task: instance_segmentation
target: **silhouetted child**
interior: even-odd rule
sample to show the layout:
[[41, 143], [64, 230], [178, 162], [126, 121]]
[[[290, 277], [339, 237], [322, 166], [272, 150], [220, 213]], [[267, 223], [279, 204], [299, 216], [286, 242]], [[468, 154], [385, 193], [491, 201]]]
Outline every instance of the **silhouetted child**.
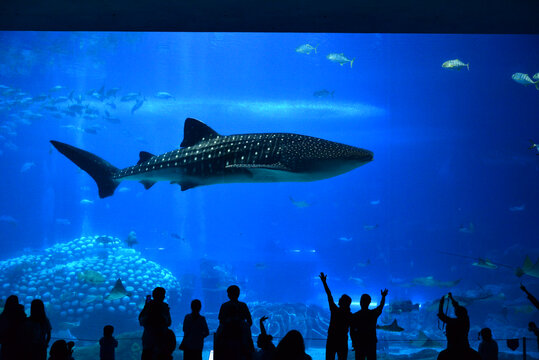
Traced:
[[385, 289], [380, 292], [382, 297], [379, 305], [374, 309], [370, 310], [368, 308], [371, 302], [371, 297], [367, 294], [363, 294], [360, 299], [360, 303], [361, 309], [352, 315], [350, 327], [350, 333], [355, 353], [355, 360], [376, 360], [376, 346], [377, 342], [376, 331], [376, 325], [378, 317], [381, 315], [387, 294], [389, 290]]
[[480, 335], [482, 339], [481, 344], [480, 342], [478, 351], [480, 355], [482, 360], [498, 360], [498, 348], [497, 341], [493, 340], [492, 333], [490, 328], [484, 328], [480, 331]]
[[262, 350], [258, 353], [258, 360], [273, 360], [275, 355], [276, 348], [272, 341], [273, 339], [272, 335], [267, 334], [264, 324], [268, 317], [264, 316], [260, 318], [259, 324], [261, 333], [258, 337], [257, 342], [257, 346]]
[[103, 329], [103, 337], [99, 340], [100, 348], [100, 360], [115, 360], [115, 348], [118, 347], [118, 342], [113, 336], [114, 327], [110, 325], [106, 325]]
[[65, 340], [56, 340], [52, 345], [50, 349], [49, 354], [50, 355], [49, 360], [70, 360], [71, 356], [70, 355], [70, 351], [67, 344]]
[[326, 345], [326, 360], [334, 360], [336, 354], [339, 360], [346, 360], [348, 353], [348, 334], [352, 313], [351, 315], [350, 307], [352, 300], [348, 295], [344, 294], [339, 300], [339, 306], [336, 305], [333, 298], [330, 290], [327, 284], [327, 276], [322, 271], [319, 276], [323, 284], [327, 296], [331, 314]]
[[312, 359], [309, 355], [305, 353], [305, 347], [304, 340], [300, 332], [296, 330], [291, 330], [282, 339], [277, 346], [275, 355], [274, 359], [279, 360], [310, 360]]
[[201, 360], [204, 343], [204, 338], [209, 335], [209, 329], [205, 317], [200, 315], [200, 311], [202, 305], [200, 300], [196, 299], [191, 302], [191, 313], [186, 315], [184, 319], [183, 326], [184, 337], [179, 348], [184, 351], [184, 360]]
[[530, 322], [528, 326], [528, 330], [534, 333], [537, 339], [537, 343], [538, 349], [539, 351], [539, 329], [534, 322]]
[[31, 303], [31, 314], [24, 324], [23, 336], [25, 343], [23, 346], [27, 360], [46, 360], [47, 356], [47, 350], [49, 342], [51, 338], [51, 324], [45, 313], [44, 303], [39, 299], [34, 299]]

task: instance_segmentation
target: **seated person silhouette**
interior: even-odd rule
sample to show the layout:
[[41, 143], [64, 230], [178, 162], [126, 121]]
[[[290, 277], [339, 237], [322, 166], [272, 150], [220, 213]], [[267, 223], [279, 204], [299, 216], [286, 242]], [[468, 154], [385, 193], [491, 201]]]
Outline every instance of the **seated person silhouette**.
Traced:
[[215, 335], [214, 354], [215, 360], [250, 360], [255, 349], [251, 336], [251, 330], [252, 320], [250, 312], [246, 304], [239, 301], [240, 290], [238, 286], [233, 285], [227, 288], [227, 294], [230, 300], [222, 304], [218, 315], [219, 325]]
[[268, 318], [267, 316], [262, 316], [259, 321], [260, 331], [261, 332], [257, 340], [257, 345], [260, 349], [258, 356], [258, 360], [273, 360], [275, 355], [276, 348], [272, 341], [273, 339], [272, 335], [267, 334], [264, 323]]
[[367, 294], [363, 294], [360, 299], [360, 303], [361, 309], [352, 315], [350, 326], [350, 335], [355, 352], [355, 360], [376, 360], [376, 346], [377, 342], [376, 331], [376, 325], [378, 317], [381, 315], [387, 294], [389, 290], [385, 289], [380, 292], [382, 297], [379, 305], [374, 309], [370, 310], [368, 308], [371, 302], [371, 297]]
[[330, 316], [330, 321], [326, 345], [326, 360], [334, 360], [336, 354], [339, 360], [346, 360], [348, 355], [348, 334], [352, 313], [351, 315], [350, 307], [352, 300], [348, 295], [343, 294], [339, 300], [339, 306], [336, 305], [333, 298], [330, 290], [327, 284], [327, 276], [322, 271], [319, 276], [323, 284], [328, 300], [331, 315]]
[[479, 354], [469, 346], [468, 335], [470, 327], [470, 323], [467, 310], [456, 301], [450, 292], [448, 296], [453, 306], [456, 317], [454, 318], [447, 316], [443, 311], [445, 296], [442, 297], [439, 304], [439, 309], [438, 316], [441, 321], [446, 324], [446, 328], [447, 348], [438, 355], [438, 360], [451, 359], [473, 360], [477, 359], [482, 360]]
[[274, 359], [277, 360], [313, 360], [305, 351], [305, 345], [303, 337], [299, 331], [295, 330], [290, 330], [277, 345]]

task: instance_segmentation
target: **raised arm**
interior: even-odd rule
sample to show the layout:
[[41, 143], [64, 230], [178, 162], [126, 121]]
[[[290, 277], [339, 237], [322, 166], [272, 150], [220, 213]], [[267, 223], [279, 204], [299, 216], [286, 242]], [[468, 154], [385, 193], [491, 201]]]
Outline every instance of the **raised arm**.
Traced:
[[332, 307], [336, 307], [335, 303], [330, 290], [327, 284], [327, 275], [322, 272], [321, 272], [319, 276], [322, 282], [327, 296], [330, 309], [332, 309]]
[[443, 306], [444, 308], [445, 294], [440, 300], [439, 306], [439, 310], [437, 315], [439, 319], [445, 323], [447, 323], [449, 319], [449, 318], [445, 313], [444, 315]]
[[539, 303], [538, 299], [533, 296], [525, 287], [522, 283], [520, 287], [525, 293], [526, 293], [528, 298], [537, 309], [539, 309]]
[[383, 289], [385, 290], [381, 290], [381, 299], [380, 303], [375, 310], [379, 313], [381, 314], [382, 311], [385, 304], [385, 300], [388, 293], [388, 289]]
[[264, 325], [264, 321], [268, 319], [268, 317], [266, 316], [262, 316], [259, 321], [260, 328], [261, 334], [262, 335], [267, 335], [266, 330]]

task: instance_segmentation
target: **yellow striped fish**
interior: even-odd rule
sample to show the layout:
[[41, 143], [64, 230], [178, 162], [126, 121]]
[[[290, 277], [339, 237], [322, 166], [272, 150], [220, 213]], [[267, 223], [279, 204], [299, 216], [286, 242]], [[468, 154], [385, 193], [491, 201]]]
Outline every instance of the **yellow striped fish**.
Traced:
[[[529, 76], [528, 74], [522, 73], [517, 72], [512, 75], [512, 79], [516, 82], [525, 86], [531, 85], [535, 85], [536, 89], [539, 90], [539, 80], [534, 82]], [[537, 74], [533, 76], [535, 77]]]
[[448, 69], [460, 70], [465, 67], [469, 70], [469, 63], [467, 64], [463, 63], [462, 61], [458, 59], [453, 59], [455, 60], [451, 60], [445, 61], [442, 65], [442, 67]]

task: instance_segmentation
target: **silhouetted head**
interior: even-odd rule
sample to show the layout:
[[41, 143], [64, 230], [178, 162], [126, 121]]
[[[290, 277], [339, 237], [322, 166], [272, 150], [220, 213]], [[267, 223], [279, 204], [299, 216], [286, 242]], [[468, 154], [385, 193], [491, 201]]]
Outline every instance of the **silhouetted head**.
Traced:
[[457, 318], [463, 318], [468, 316], [467, 309], [462, 306], [456, 306], [454, 310], [455, 314]]
[[68, 348], [67, 344], [65, 340], [56, 340], [52, 345], [49, 352], [50, 358], [48, 359], [53, 360], [64, 360], [68, 358], [69, 351]]
[[296, 330], [291, 330], [284, 336], [277, 346], [277, 357], [275, 358], [282, 359], [302, 359], [304, 355], [305, 351], [305, 347], [304, 340], [300, 332]]
[[360, 299], [360, 303], [361, 309], [368, 309], [369, 306], [371, 302], [371, 298], [370, 295], [366, 294], [363, 294]]
[[227, 294], [230, 300], [237, 300], [239, 297], [240, 293], [240, 289], [239, 287], [235, 285], [232, 285], [227, 288]]
[[191, 303], [191, 308], [193, 313], [200, 313], [201, 307], [202, 305], [200, 300], [196, 299], [194, 299]]
[[338, 305], [339, 303], [339, 307], [347, 309], [349, 309], [352, 301], [351, 297], [345, 294], [343, 294], [339, 300]]
[[492, 340], [492, 333], [490, 328], [483, 328], [480, 332], [480, 334], [483, 340], [487, 341]]
[[112, 337], [114, 331], [114, 327], [111, 325], [105, 325], [103, 329], [103, 335], [106, 337]]
[[31, 310], [30, 318], [31, 320], [39, 322], [44, 321], [46, 318], [45, 309], [43, 301], [39, 299], [33, 299], [31, 303], [31, 307], [30, 312]]
[[166, 291], [163, 287], [157, 287], [153, 290], [152, 295], [153, 299], [161, 302], [164, 301], [165, 297]]
[[20, 304], [19, 303], [18, 297], [15, 295], [10, 295], [6, 300], [4, 307], [3, 313], [7, 313], [6, 314], [15, 312], [16, 311]]

